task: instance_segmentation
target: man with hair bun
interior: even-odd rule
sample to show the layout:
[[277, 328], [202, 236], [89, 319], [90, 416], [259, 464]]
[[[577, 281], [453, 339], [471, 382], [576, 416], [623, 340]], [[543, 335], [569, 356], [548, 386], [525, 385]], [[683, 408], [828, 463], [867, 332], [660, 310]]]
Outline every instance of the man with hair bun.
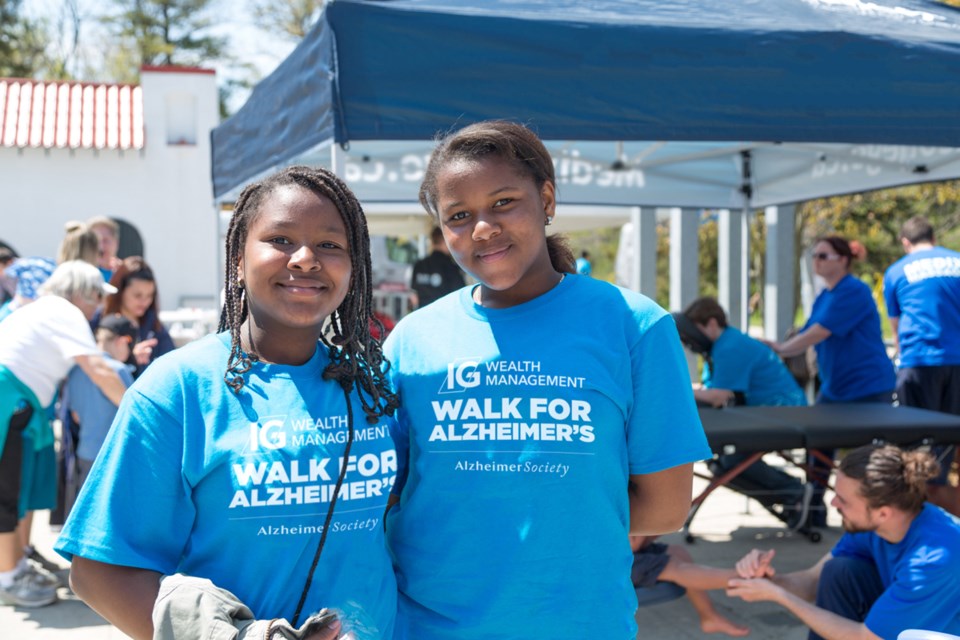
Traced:
[[753, 550], [735, 565], [740, 578], [729, 581], [727, 594], [749, 601], [773, 601], [787, 608], [811, 628], [810, 640], [894, 639], [906, 628], [960, 634], [960, 575], [957, 570], [960, 553], [960, 520], [926, 501], [927, 481], [938, 474], [939, 464], [925, 451], [905, 451], [893, 445], [869, 445], [852, 450], [839, 465], [833, 505], [841, 513], [845, 533], [832, 550], [811, 568], [779, 576], [771, 565], [774, 551]]

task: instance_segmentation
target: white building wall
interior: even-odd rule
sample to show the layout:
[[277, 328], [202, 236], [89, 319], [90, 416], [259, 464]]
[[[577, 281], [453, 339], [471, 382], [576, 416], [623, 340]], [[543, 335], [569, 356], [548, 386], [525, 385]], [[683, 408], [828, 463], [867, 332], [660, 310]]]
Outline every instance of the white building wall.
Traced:
[[[145, 257], [156, 273], [161, 307], [166, 310], [183, 306], [215, 308], [221, 284], [218, 280], [217, 215], [212, 203], [209, 132], [219, 121], [215, 74], [193, 70], [143, 70], [142, 75], [145, 133], [145, 146], [139, 151], [76, 149], [0, 148], [0, 238], [24, 256], [33, 255], [55, 257], [67, 220], [84, 220], [97, 214], [124, 219], [139, 229], [144, 245]], [[184, 100], [166, 98], [186, 94], [196, 96], [196, 144], [167, 144], [167, 104], [173, 104], [181, 113]], [[180, 130], [184, 126], [182, 113], [171, 119]]]

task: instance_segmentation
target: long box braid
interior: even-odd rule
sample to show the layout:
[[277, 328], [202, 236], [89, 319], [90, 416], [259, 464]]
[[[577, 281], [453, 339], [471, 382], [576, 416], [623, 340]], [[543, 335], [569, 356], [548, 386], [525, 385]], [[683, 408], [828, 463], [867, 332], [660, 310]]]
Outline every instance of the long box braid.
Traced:
[[229, 331], [231, 335], [231, 349], [224, 381], [235, 393], [239, 394], [245, 382], [244, 376], [259, 358], [258, 354], [244, 352], [241, 345], [240, 329], [248, 314], [244, 290], [238, 278], [238, 264], [246, 241], [248, 230], [265, 196], [282, 186], [298, 185], [330, 200], [340, 213], [350, 242], [351, 280], [346, 298], [329, 318], [319, 340], [329, 349], [330, 364], [324, 369], [323, 378], [335, 380], [347, 391], [355, 386], [368, 422], [374, 424], [380, 416], [392, 414], [398, 406], [398, 400], [387, 382], [381, 341], [371, 334], [370, 325], [378, 322], [373, 315], [372, 296], [372, 272], [368, 231], [364, 212], [356, 197], [341, 179], [327, 169], [302, 166], [291, 166], [261, 181], [248, 185], [237, 199], [226, 238], [225, 299], [219, 323], [219, 331]]

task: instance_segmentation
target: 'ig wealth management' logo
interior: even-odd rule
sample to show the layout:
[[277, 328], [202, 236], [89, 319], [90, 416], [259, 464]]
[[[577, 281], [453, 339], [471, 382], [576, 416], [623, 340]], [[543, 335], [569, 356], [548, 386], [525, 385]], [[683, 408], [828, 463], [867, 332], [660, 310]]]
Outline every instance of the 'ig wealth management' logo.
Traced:
[[479, 386], [481, 381], [480, 363], [476, 359], [470, 358], [452, 362], [447, 365], [447, 374], [439, 391], [440, 394], [457, 393], [461, 393], [467, 389]]

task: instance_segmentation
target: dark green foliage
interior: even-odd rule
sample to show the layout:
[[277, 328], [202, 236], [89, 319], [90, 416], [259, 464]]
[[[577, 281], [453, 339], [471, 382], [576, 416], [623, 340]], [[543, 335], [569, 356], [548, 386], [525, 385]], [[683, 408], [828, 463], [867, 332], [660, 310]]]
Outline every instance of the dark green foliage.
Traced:
[[228, 39], [204, 34], [215, 23], [211, 0], [113, 0], [116, 12], [102, 19], [120, 43], [114, 58], [114, 67], [123, 67], [135, 74], [141, 66], [200, 66], [223, 58]]
[[0, 0], [0, 77], [9, 77], [32, 78], [46, 66], [45, 50], [46, 46], [46, 35], [41, 24], [30, 20], [21, 15], [21, 0]]
[[254, 5], [253, 11], [259, 25], [266, 30], [298, 43], [310, 30], [318, 19], [324, 7], [325, 0], [257, 0]]

